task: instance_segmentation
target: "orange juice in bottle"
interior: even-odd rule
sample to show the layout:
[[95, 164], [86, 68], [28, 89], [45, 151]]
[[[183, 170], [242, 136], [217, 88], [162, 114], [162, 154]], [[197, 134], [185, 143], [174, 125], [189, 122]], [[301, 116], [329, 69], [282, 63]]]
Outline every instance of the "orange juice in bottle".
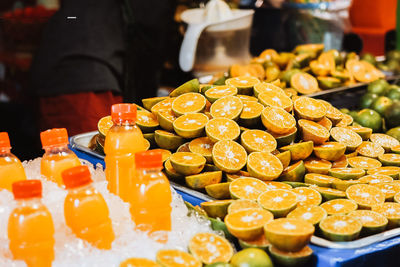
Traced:
[[44, 267], [51, 266], [54, 256], [54, 227], [52, 217], [49, 211], [41, 202], [42, 190], [42, 185], [40, 180], [23, 180], [13, 183], [12, 188], [14, 197], [17, 201], [17, 206], [12, 212], [9, 218], [8, 225], [8, 237], [10, 241], [9, 247], [15, 260], [24, 260], [28, 267]]
[[136, 159], [137, 176], [135, 180], [135, 185], [131, 194], [130, 201], [130, 209], [132, 218], [136, 225], [136, 228], [145, 231], [152, 233], [159, 231], [171, 231], [171, 204], [172, 198], [169, 181], [161, 171], [162, 169], [162, 156], [160, 151], [145, 151], [143, 152], [136, 153]]
[[17, 181], [26, 179], [26, 175], [23, 167], [20, 161], [16, 156], [11, 153], [11, 147], [9, 137], [7, 132], [0, 132], [0, 189], [6, 189], [10, 191], [12, 190], [12, 183]]
[[99, 249], [110, 249], [112, 243], [115, 238], [111, 220], [109, 216], [109, 209], [103, 197], [92, 185], [91, 175], [87, 166], [82, 165], [68, 169], [62, 172], [62, 176], [64, 184], [68, 192], [64, 202], [64, 215], [66, 223], [72, 230], [77, 237], [87, 241]]
[[55, 128], [49, 130], [43, 131], [40, 135], [43, 148], [45, 151], [41, 161], [41, 174], [43, 175], [51, 181], [56, 182], [58, 185], [62, 186], [62, 179], [61, 174], [64, 170], [72, 167], [81, 165], [79, 160], [75, 153], [68, 148], [68, 136], [66, 128]]
[[132, 190], [134, 180], [136, 175], [135, 160], [135, 153], [141, 151], [145, 150], [144, 138], [140, 129], [135, 124], [136, 120], [137, 108], [134, 104], [114, 104], [111, 109], [111, 114], [114, 125], [111, 127], [106, 136], [104, 149], [105, 153], [105, 162], [106, 166], [105, 173], [108, 184], [108, 188], [110, 192], [120, 196], [123, 201], [128, 201]]

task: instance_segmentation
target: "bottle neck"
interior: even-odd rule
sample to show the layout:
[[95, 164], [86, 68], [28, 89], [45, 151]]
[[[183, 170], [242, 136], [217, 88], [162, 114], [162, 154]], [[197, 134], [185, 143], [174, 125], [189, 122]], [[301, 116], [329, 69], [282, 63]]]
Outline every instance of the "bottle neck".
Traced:
[[42, 205], [42, 198], [40, 197], [34, 197], [30, 198], [26, 198], [16, 199], [17, 205], [19, 207], [25, 207], [37, 205]]
[[11, 154], [11, 148], [0, 148], [0, 156], [3, 156]]
[[121, 126], [133, 126], [135, 125], [135, 121], [133, 120], [114, 120], [112, 121], [116, 124], [114, 125]]
[[65, 152], [69, 151], [68, 144], [63, 145], [53, 146], [48, 147], [44, 147], [45, 152], [48, 153], [58, 153]]
[[143, 177], [144, 176], [152, 178], [153, 176], [154, 175], [159, 174], [161, 172], [161, 168], [137, 168], [137, 172], [139, 177]]
[[93, 189], [93, 186], [91, 181], [90, 183], [88, 183], [78, 186], [70, 188], [68, 188], [68, 192], [71, 193], [79, 193], [79, 192], [88, 190]]

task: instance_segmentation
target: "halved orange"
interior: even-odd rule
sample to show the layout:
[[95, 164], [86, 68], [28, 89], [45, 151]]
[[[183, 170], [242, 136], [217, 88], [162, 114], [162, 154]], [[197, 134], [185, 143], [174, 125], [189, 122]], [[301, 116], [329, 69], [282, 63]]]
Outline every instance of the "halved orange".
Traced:
[[267, 239], [272, 245], [281, 250], [286, 251], [293, 252], [298, 251], [304, 248], [309, 242], [313, 234], [315, 229], [313, 225], [305, 220], [301, 220], [289, 218], [280, 218], [269, 222], [264, 226], [264, 232]]
[[332, 163], [329, 161], [321, 159], [310, 157], [304, 161], [304, 165], [307, 172], [311, 173], [328, 174], [329, 169], [332, 167]]
[[399, 227], [400, 225], [400, 205], [399, 203], [389, 202], [385, 202], [387, 203], [383, 203], [373, 206], [371, 210], [379, 213], [383, 215], [387, 218], [389, 222], [388, 224], [388, 228], [392, 228]]
[[213, 143], [222, 140], [235, 140], [239, 137], [240, 133], [240, 129], [238, 124], [234, 121], [230, 119], [226, 118], [215, 118], [208, 121], [205, 127], [205, 130], [207, 135]]
[[214, 103], [216, 100], [226, 96], [233, 96], [237, 95], [238, 91], [238, 90], [236, 87], [227, 85], [221, 85], [219, 86], [215, 86], [209, 89], [205, 92], [205, 97], [212, 103]]
[[143, 133], [148, 133], [153, 132], [158, 128], [159, 124], [156, 116], [150, 112], [146, 110], [138, 110], [137, 112], [137, 116], [136, 125], [140, 128]]
[[304, 178], [305, 183], [311, 184], [323, 187], [332, 187], [333, 182], [338, 178], [322, 174], [312, 173], [307, 173]]
[[253, 86], [261, 82], [258, 78], [251, 76], [239, 76], [237, 77], [230, 78], [225, 81], [225, 84], [228, 85], [236, 87], [238, 90], [238, 94], [247, 95], [253, 95]]
[[103, 117], [99, 120], [97, 125], [99, 133], [104, 137], [106, 136], [109, 130], [114, 124], [111, 116], [107, 116]]
[[277, 50], [271, 49], [265, 49], [264, 51], [260, 53], [259, 58], [264, 60], [265, 61], [271, 61], [276, 57], [280, 55], [275, 51]]
[[357, 184], [351, 186], [347, 188], [346, 193], [347, 198], [353, 200], [358, 204], [361, 209], [371, 209], [372, 206], [383, 203], [385, 200], [385, 195], [381, 190], [374, 186], [365, 184]]
[[[300, 160], [285, 168], [284, 167], [283, 171], [278, 179], [282, 181], [297, 182], [302, 182], [306, 171], [304, 163], [302, 160]], [[291, 152], [287, 151], [285, 152], [289, 152], [290, 153]]]
[[322, 119], [317, 122], [319, 124], [326, 128], [329, 132], [331, 128], [332, 128], [333, 124], [331, 120], [326, 117], [323, 117]]
[[283, 134], [291, 132], [295, 127], [296, 126], [296, 122], [293, 116], [289, 113], [284, 110], [279, 108], [269, 107], [265, 107], [261, 115], [262, 122], [266, 128], [270, 131], [274, 133]]
[[352, 130], [347, 128], [341, 127], [333, 127], [330, 132], [332, 138], [336, 141], [345, 145], [348, 151], [352, 151], [356, 150], [357, 147], [361, 145], [362, 141], [362, 140], [361, 136], [356, 133]]
[[[210, 184], [205, 186], [205, 190], [208, 195], [216, 199], [221, 200], [229, 199], [230, 197], [229, 188], [230, 182], [220, 182], [216, 184]], [[213, 172], [219, 172], [217, 171], [210, 171]], [[221, 175], [222, 177], [222, 173], [221, 171]]]
[[400, 192], [400, 183], [384, 182], [386, 183], [378, 183], [370, 184], [380, 189], [385, 195], [386, 202], [387, 201], [393, 201], [394, 196], [398, 193]]
[[168, 98], [167, 96], [162, 96], [164, 97], [155, 97], [142, 99], [143, 106], [146, 110], [150, 111], [153, 106], [159, 102]]
[[291, 152], [289, 151], [283, 151], [285, 152], [277, 153], [278, 154], [273, 153], [282, 163], [284, 169], [285, 169], [289, 166], [291, 159]]
[[324, 104], [317, 100], [309, 97], [301, 96], [303, 97], [300, 97], [294, 101], [294, 110], [296, 115], [301, 119], [305, 119], [315, 121], [320, 121], [326, 114], [327, 110]]
[[244, 209], [233, 213], [229, 213], [224, 220], [228, 230], [232, 235], [240, 239], [245, 240], [253, 240], [259, 237], [263, 234], [263, 226], [269, 221], [273, 220], [273, 214], [266, 210], [258, 208], [251, 208], [247, 209]]
[[255, 152], [271, 152], [275, 150], [277, 145], [277, 143], [274, 137], [270, 134], [264, 131], [260, 130], [245, 130], [241, 135], [241, 143], [248, 153]]
[[305, 141], [313, 141], [315, 145], [322, 144], [329, 139], [330, 135], [329, 131], [326, 128], [319, 124], [313, 121], [303, 119], [299, 119], [298, 122], [302, 135], [302, 140]]
[[368, 170], [367, 174], [374, 175], [379, 174], [391, 176], [394, 179], [399, 179], [400, 171], [400, 167], [392, 166], [385, 166], [380, 168], [372, 169]]
[[187, 142], [183, 144], [177, 148], [176, 152], [191, 152], [189, 148], [189, 142]]
[[357, 179], [365, 175], [365, 173], [364, 169], [360, 168], [333, 168], [328, 171], [328, 174], [334, 177], [344, 180]]
[[166, 99], [161, 101], [156, 104], [151, 108], [151, 112], [155, 115], [159, 114], [157, 113], [163, 110], [168, 110], [172, 108], [172, 104], [175, 99], [176, 98], [166, 98]]
[[334, 199], [323, 203], [321, 206], [326, 211], [328, 215], [339, 214], [347, 214], [351, 212], [356, 210], [358, 206], [353, 200], [343, 199]]
[[218, 262], [229, 262], [234, 252], [232, 247], [230, 243], [224, 238], [220, 236], [213, 233], [198, 233], [192, 237], [188, 245], [190, 253], [196, 258], [205, 264], [210, 264]]
[[206, 100], [204, 96], [199, 93], [185, 93], [175, 98], [175, 99], [172, 103], [171, 107], [174, 113], [178, 116], [189, 113], [202, 112], [205, 108], [206, 104]]
[[291, 111], [293, 107], [293, 103], [290, 97], [289, 97], [284, 93], [282, 93], [278, 91], [266, 91], [268, 92], [263, 92], [258, 95], [259, 102], [265, 106], [280, 108], [281, 108], [289, 112]]
[[371, 210], [357, 210], [349, 213], [349, 217], [350, 216], [357, 219], [362, 222], [363, 230], [368, 234], [372, 234], [382, 232], [384, 231], [388, 223], [388, 221], [386, 217], [379, 213]]
[[393, 182], [393, 178], [387, 175], [376, 174], [374, 175], [367, 175], [362, 177], [358, 179], [360, 182], [361, 183], [367, 183], [373, 185], [373, 184], [382, 183], [389, 183]]
[[159, 123], [160, 127], [167, 131], [172, 131], [174, 130], [173, 126], [173, 122], [177, 119], [177, 117], [174, 113], [171, 108], [167, 109], [163, 109], [157, 112], [157, 119]]
[[359, 156], [354, 157], [348, 158], [348, 162], [351, 167], [356, 168], [360, 168], [366, 170], [372, 169], [374, 168], [378, 168], [382, 166], [381, 162], [375, 159], [374, 159], [367, 157]]
[[344, 198], [346, 197], [346, 195], [343, 191], [331, 188], [315, 186], [311, 188], [313, 188], [319, 192], [321, 194], [324, 201], [328, 201], [333, 199]]
[[400, 193], [397, 193], [394, 197], [394, 201], [397, 203], [400, 203]]
[[217, 100], [212, 104], [210, 109], [210, 113], [214, 119], [215, 118], [222, 117], [235, 120], [238, 119], [241, 113], [243, 108], [243, 104], [242, 102], [238, 97], [234, 96], [227, 96], [221, 98]]
[[391, 148], [391, 152], [398, 154], [400, 154], [400, 144], [399, 146], [395, 146]]
[[173, 154], [172, 154], [169, 159], [173, 168], [179, 173], [185, 175], [192, 175], [200, 173], [204, 167], [206, 161], [204, 157], [198, 154], [193, 153], [189, 152], [177, 152]]
[[282, 182], [272, 181], [264, 181], [264, 182], [267, 186], [268, 190], [281, 189], [291, 189], [292, 187], [288, 184]]
[[268, 188], [266, 184], [260, 180], [255, 178], [249, 177], [244, 177], [242, 178], [238, 178], [232, 181], [229, 187], [230, 193], [232, 198], [234, 199], [238, 199], [257, 200], [258, 196], [262, 193], [268, 190]]
[[253, 96], [245, 95], [237, 94], [239, 95], [235, 95], [241, 100], [243, 101], [241, 102], [249, 101], [254, 102], [258, 102], [258, 99], [257, 98]]
[[228, 209], [228, 213], [233, 213], [242, 210], [252, 208], [261, 208], [257, 202], [252, 200], [244, 199], [236, 199], [238, 200], [234, 200], [229, 206]]
[[120, 263], [119, 267], [157, 267], [161, 266], [159, 265], [154, 261], [144, 258], [130, 258]]
[[318, 158], [330, 161], [336, 161], [340, 159], [344, 154], [346, 149], [345, 145], [338, 142], [327, 142], [317, 146], [314, 146], [314, 153]]
[[154, 139], [158, 147], [169, 150], [175, 150], [185, 142], [185, 139], [173, 133], [167, 131], [161, 130], [156, 130], [154, 133]]
[[244, 171], [239, 171], [235, 173], [227, 173], [225, 174], [228, 182], [231, 182], [236, 179], [246, 177], [250, 177], [250, 174], [248, 172]]
[[293, 143], [295, 144], [285, 146], [280, 148], [281, 151], [290, 151], [291, 153], [291, 159], [292, 161], [303, 160], [307, 158], [312, 154], [313, 150], [313, 142], [311, 141], [305, 141], [307, 142]]
[[313, 76], [307, 73], [303, 72], [300, 72], [293, 74], [290, 80], [291, 87], [298, 91], [299, 93], [304, 94], [310, 94], [319, 91], [318, 83], [317, 79]]
[[261, 114], [264, 107], [263, 105], [257, 102], [253, 101], [243, 101], [242, 99], [243, 105], [243, 109], [239, 117], [239, 123], [247, 127], [253, 127], [258, 125], [261, 120]]
[[278, 92], [284, 94], [284, 91], [279, 87], [271, 83], [268, 83], [262, 82], [260, 83], [255, 85], [254, 88], [254, 94], [256, 98], [257, 96], [258, 98], [259, 94], [266, 92]]
[[378, 144], [371, 142], [367, 141], [363, 141], [360, 146], [356, 149], [356, 151], [359, 155], [367, 157], [376, 158], [379, 156], [384, 154], [385, 152], [385, 150]]
[[260, 64], [251, 64], [253, 63], [245, 65], [233, 64], [230, 68], [229, 72], [231, 77], [244, 76], [254, 76], [261, 80], [265, 78], [265, 72], [263, 66]]
[[188, 145], [190, 152], [199, 154], [206, 158], [207, 162], [212, 163], [212, 150], [214, 143], [207, 137], [198, 137], [200, 138], [193, 139]]
[[331, 105], [330, 103], [323, 100], [318, 100], [320, 101], [324, 104], [327, 109], [326, 115], [325, 116], [335, 125], [340, 122], [343, 118], [343, 113], [336, 108]]
[[400, 156], [399, 154], [389, 153], [387, 154], [385, 154], [379, 155], [378, 159], [381, 161], [384, 166], [396, 166], [400, 167]]
[[320, 193], [314, 189], [313, 188], [305, 187], [298, 187], [291, 190], [296, 193], [298, 202], [297, 206], [302, 206], [319, 205], [322, 201], [322, 197]]
[[332, 168], [344, 168], [348, 166], [348, 161], [346, 155], [344, 155], [338, 159], [337, 160], [332, 162]]
[[362, 82], [371, 82], [380, 78], [384, 77], [384, 74], [380, 71], [376, 69], [373, 65], [368, 62], [362, 60], [358, 61], [358, 60], [351, 59], [346, 62], [346, 69], [348, 69], [351, 74], [357, 81]]
[[329, 72], [330, 72], [334, 71], [336, 66], [335, 61], [334, 54], [328, 51], [329, 52], [323, 52], [318, 58], [318, 63], [322, 64], [325, 68], [329, 70]]
[[370, 136], [370, 140], [374, 143], [376, 143], [382, 146], [385, 150], [385, 151], [390, 152], [392, 147], [395, 147], [400, 145], [400, 143], [398, 140], [391, 136], [384, 134], [375, 133]]
[[289, 145], [294, 142], [297, 136], [297, 128], [295, 127], [287, 133], [281, 134], [275, 133], [270, 131], [270, 134], [276, 139], [278, 146], [285, 146]]
[[[197, 190], [205, 189], [206, 186], [215, 185], [220, 183], [222, 179], [222, 172], [220, 171], [212, 171], [210, 172], [203, 172], [198, 174], [188, 175], [185, 178], [186, 185], [191, 188]], [[180, 153], [188, 153], [186, 152], [177, 152]]]
[[201, 113], [188, 113], [179, 117], [173, 122], [173, 126], [176, 133], [180, 136], [184, 138], [194, 138], [202, 136], [204, 134], [204, 130], [205, 126], [209, 120], [207, 116]]
[[354, 131], [361, 136], [363, 140], [368, 140], [370, 137], [372, 133], [372, 129], [367, 127], [353, 125], [351, 126], [345, 126], [348, 128]]
[[337, 180], [333, 181], [332, 186], [335, 190], [336, 189], [343, 191], [346, 191], [348, 187], [355, 184], [359, 184], [362, 183], [358, 180], [352, 180], [354, 179], [347, 180], [335, 179]]
[[347, 114], [343, 114], [343, 116], [342, 120], [338, 123], [335, 125], [338, 127], [346, 127], [352, 124], [353, 122], [353, 117]]
[[220, 141], [213, 145], [212, 154], [213, 162], [219, 169], [228, 173], [233, 173], [237, 172], [243, 168], [246, 164], [247, 160], [247, 154], [245, 150], [242, 146], [235, 142], [230, 140], [224, 140]]
[[274, 190], [269, 190], [259, 195], [257, 201], [261, 207], [271, 212], [274, 216], [274, 218], [280, 217], [284, 217], [291, 211], [296, 208], [297, 204], [297, 195], [293, 192], [289, 190], [283, 189], [272, 189]]
[[270, 245], [270, 244], [263, 233], [262, 235], [257, 238], [253, 240], [246, 240], [248, 241], [240, 240], [239, 238], [239, 245], [242, 249], [251, 248], [256, 248], [264, 250], [267, 250]]
[[247, 171], [254, 177], [256, 177], [262, 180], [272, 180], [277, 179], [283, 170], [283, 166], [280, 160], [275, 156], [268, 152], [253, 152], [249, 154], [247, 161]]
[[317, 225], [322, 219], [326, 218], [327, 214], [327, 213], [324, 209], [319, 206], [315, 205], [305, 205], [303, 206], [299, 206], [288, 214], [287, 218], [291, 219], [300, 220], [298, 219], [304, 220], [314, 225]]
[[161, 266], [168, 267], [201, 267], [202, 263], [189, 253], [178, 250], [172, 249], [162, 249], [157, 252], [156, 256], [156, 260]]
[[356, 239], [359, 235], [362, 229], [362, 224], [359, 220], [348, 215], [340, 215], [332, 215], [327, 217], [320, 222], [319, 226], [321, 230], [324, 237], [332, 241], [350, 241]]

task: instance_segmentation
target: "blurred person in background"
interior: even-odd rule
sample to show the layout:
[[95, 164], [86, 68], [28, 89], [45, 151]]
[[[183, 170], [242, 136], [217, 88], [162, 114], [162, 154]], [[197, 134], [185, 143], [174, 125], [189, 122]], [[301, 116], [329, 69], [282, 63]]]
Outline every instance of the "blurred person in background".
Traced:
[[110, 114], [111, 105], [122, 101], [139, 103], [142, 98], [155, 96], [158, 85], [159, 70], [163, 62], [165, 34], [169, 20], [173, 19], [173, 6], [172, 1], [142, 0], [61, 0], [59, 10], [50, 20], [44, 32], [41, 44], [35, 56], [31, 71], [33, 92], [39, 99], [39, 122], [41, 130], [57, 127], [67, 127], [70, 136], [97, 129], [97, 123], [100, 118]]

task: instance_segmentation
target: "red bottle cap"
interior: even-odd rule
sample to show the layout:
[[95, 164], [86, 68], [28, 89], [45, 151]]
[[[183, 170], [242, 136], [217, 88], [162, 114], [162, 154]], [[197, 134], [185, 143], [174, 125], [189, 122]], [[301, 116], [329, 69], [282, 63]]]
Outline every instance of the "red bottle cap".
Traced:
[[88, 166], [84, 165], [81, 165], [64, 170], [61, 174], [64, 184], [67, 189], [73, 188], [81, 186], [88, 184], [92, 182], [91, 175]]
[[135, 153], [135, 158], [136, 168], [143, 169], [162, 168], [162, 154], [160, 151], [156, 151], [148, 150], [150, 151], [146, 151]]
[[40, 180], [23, 180], [15, 182], [12, 185], [12, 191], [15, 199], [21, 199], [38, 197], [42, 197], [42, 184]]
[[111, 109], [111, 113], [112, 119], [114, 123], [119, 123], [125, 121], [135, 122], [136, 121], [137, 113], [137, 108], [135, 104], [132, 104], [122, 103], [120, 104], [116, 104], [112, 105]]
[[11, 147], [8, 133], [6, 132], [0, 132], [0, 148], [12, 149], [11, 148]]
[[68, 138], [67, 130], [64, 128], [54, 128], [41, 132], [40, 136], [43, 148], [48, 147], [53, 147], [57, 146], [66, 145], [69, 143]]

